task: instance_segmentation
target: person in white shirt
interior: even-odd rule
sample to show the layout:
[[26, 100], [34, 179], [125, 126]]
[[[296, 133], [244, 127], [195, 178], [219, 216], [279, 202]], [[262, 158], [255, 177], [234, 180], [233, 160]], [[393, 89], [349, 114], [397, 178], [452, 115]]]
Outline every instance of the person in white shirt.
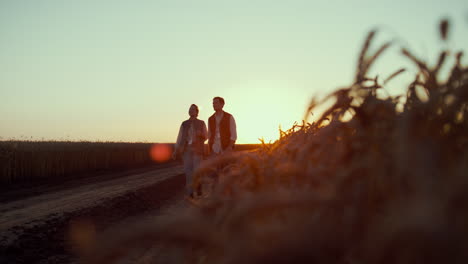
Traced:
[[213, 156], [222, 154], [233, 150], [237, 137], [236, 125], [234, 117], [229, 113], [222, 110], [225, 104], [224, 98], [220, 97], [213, 97], [213, 108], [215, 112], [208, 120], [208, 137], [209, 153]]
[[192, 179], [193, 173], [199, 166], [203, 158], [204, 152], [204, 143], [207, 138], [207, 130], [205, 122], [197, 118], [199, 112], [198, 105], [192, 104], [189, 109], [190, 118], [181, 124], [178, 135], [173, 154], [173, 159], [176, 159], [177, 155], [182, 155], [184, 170], [186, 177], [186, 195], [192, 198], [194, 194], [192, 186]]

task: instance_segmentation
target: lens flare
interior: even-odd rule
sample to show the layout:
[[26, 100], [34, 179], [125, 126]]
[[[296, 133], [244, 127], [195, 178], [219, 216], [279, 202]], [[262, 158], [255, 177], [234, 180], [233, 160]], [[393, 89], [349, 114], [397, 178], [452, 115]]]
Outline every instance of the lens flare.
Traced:
[[160, 163], [168, 161], [170, 158], [172, 153], [172, 149], [170, 145], [168, 144], [153, 144], [150, 151], [150, 155], [153, 160]]

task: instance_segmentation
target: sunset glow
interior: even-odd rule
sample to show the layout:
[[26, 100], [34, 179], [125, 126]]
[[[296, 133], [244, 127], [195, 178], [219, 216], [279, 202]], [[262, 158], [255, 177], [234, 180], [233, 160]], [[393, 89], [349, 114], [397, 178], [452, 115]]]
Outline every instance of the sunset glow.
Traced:
[[[421, 4], [401, 0], [377, 2], [368, 0], [354, 2], [332, 1], [317, 2], [297, 0], [287, 1], [214, 1], [84, 1], [77, 2], [45, 0], [41, 1], [8, 0], [0, 2], [0, 35], [3, 39], [0, 50], [0, 96], [3, 100], [0, 106], [0, 140], [53, 140], [76, 141], [175, 142], [180, 123], [188, 118], [187, 109], [192, 103], [200, 107], [199, 119], [206, 121], [213, 112], [211, 104], [213, 97], [220, 96], [226, 99], [225, 110], [234, 115], [238, 128], [238, 143], [259, 143], [258, 138], [274, 141], [279, 137], [278, 128], [287, 129], [295, 122], [301, 122], [308, 103], [313, 95], [322, 96], [352, 81], [359, 51], [367, 32], [375, 28], [379, 32], [375, 45], [392, 40], [394, 45], [387, 53], [398, 53], [401, 47], [424, 52], [419, 55], [433, 65], [437, 59], [425, 56], [445, 48], [436, 38], [437, 23], [441, 17], [449, 17], [455, 26], [448, 40], [452, 49], [459, 49], [468, 43], [466, 17], [468, 5], [462, 0], [428, 1], [421, 9]], [[407, 71], [389, 85], [388, 93], [398, 94], [415, 71], [414, 65], [398, 60], [399, 56], [383, 56], [378, 63], [379, 76], [388, 76], [395, 68], [408, 67]]]

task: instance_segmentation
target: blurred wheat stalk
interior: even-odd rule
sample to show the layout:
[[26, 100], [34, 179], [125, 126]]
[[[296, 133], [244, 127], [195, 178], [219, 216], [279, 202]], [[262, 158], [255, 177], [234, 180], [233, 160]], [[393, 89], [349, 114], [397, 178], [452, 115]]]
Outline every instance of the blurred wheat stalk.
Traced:
[[[111, 263], [124, 256], [130, 248], [159, 243], [189, 255], [198, 263], [458, 263], [468, 261], [468, 68], [461, 65], [462, 53], [441, 52], [435, 65], [430, 66], [405, 49], [400, 52], [420, 68], [404, 97], [384, 97], [376, 96], [387, 82], [405, 70], [401, 69], [382, 81], [367, 75], [375, 60], [392, 44], [386, 43], [373, 54], [368, 53], [376, 32], [370, 32], [360, 53], [354, 84], [331, 94], [322, 101], [312, 100], [308, 112], [330, 99], [336, 100], [315, 122], [298, 124], [289, 130], [281, 132], [281, 139], [272, 144], [266, 144], [256, 153], [230, 155], [208, 162], [196, 173], [194, 187], [215, 182], [208, 196], [200, 197], [200, 207], [183, 210], [171, 217], [148, 223], [138, 223], [122, 232], [104, 235], [98, 247], [94, 248], [85, 260], [91, 263]], [[440, 78], [440, 70], [450, 55], [456, 57], [447, 78]], [[441, 39], [447, 39], [449, 28], [448, 20], [440, 23]]]

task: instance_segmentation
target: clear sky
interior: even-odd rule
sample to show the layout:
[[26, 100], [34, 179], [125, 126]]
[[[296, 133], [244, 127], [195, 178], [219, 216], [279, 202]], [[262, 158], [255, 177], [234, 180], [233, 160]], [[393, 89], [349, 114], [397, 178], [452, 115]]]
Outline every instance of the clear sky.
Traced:
[[[268, 141], [278, 138], [278, 125], [288, 129], [295, 121], [302, 120], [306, 106], [312, 96], [322, 96], [352, 81], [358, 53], [368, 31], [375, 28], [380, 29], [374, 47], [389, 40], [395, 40], [395, 45], [376, 66], [376, 72], [386, 75], [407, 63], [398, 52], [398, 47], [405, 46], [432, 64], [436, 62], [436, 52], [447, 46], [455, 50], [468, 48], [468, 2], [459, 0], [420, 1], [400, 0], [387, 1], [369, 0], [364, 1], [262, 0], [165, 0], [132, 1], [106, 0], [0, 0], [0, 139], [66, 140], [174, 142], [181, 122], [188, 118], [189, 104], [196, 103], [200, 109], [199, 118], [205, 120], [214, 112], [211, 105], [213, 96], [223, 96], [226, 101], [225, 110], [233, 114], [238, 125], [238, 143], [259, 143], [258, 138], [263, 137]], [[452, 23], [452, 35], [447, 45], [438, 40], [437, 30], [438, 20], [448, 16]], [[403, 77], [388, 88], [391, 93], [399, 93], [408, 78]]]

